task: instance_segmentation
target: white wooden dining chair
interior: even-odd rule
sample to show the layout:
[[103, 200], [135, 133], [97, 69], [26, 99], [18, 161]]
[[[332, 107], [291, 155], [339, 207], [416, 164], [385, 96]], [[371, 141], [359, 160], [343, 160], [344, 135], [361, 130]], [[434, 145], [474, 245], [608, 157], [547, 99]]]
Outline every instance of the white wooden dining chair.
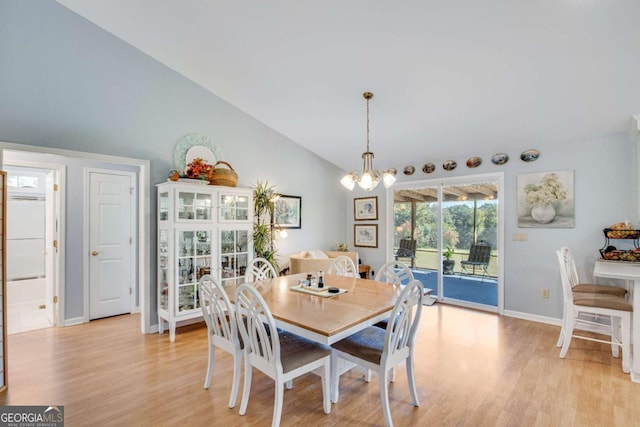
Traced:
[[332, 401], [337, 404], [339, 397], [339, 384], [338, 359], [340, 358], [372, 370], [378, 373], [380, 393], [385, 420], [387, 426], [393, 426], [393, 421], [391, 416], [388, 392], [388, 371], [403, 361], [406, 363], [409, 388], [414, 406], [419, 406], [419, 402], [415, 384], [414, 365], [414, 348], [415, 336], [420, 320], [423, 295], [421, 282], [414, 280], [404, 287], [397, 300], [391, 313], [391, 318], [396, 319], [385, 329], [371, 326], [333, 344], [332, 363], [332, 381], [334, 385]]
[[390, 261], [381, 266], [377, 271], [374, 280], [387, 283], [400, 285], [404, 285], [415, 279], [411, 270], [405, 263], [397, 261]]
[[199, 293], [203, 315], [207, 326], [208, 344], [208, 362], [204, 385], [205, 390], [210, 388], [214, 368], [215, 356], [215, 346], [231, 354], [234, 360], [232, 386], [229, 402], [229, 407], [234, 408], [236, 401], [239, 387], [241, 362], [243, 353], [238, 331], [234, 309], [223, 287], [209, 275], [204, 275], [199, 280]]
[[245, 282], [250, 283], [258, 281], [262, 281], [277, 277], [277, 274], [274, 268], [270, 262], [264, 258], [257, 257], [251, 260], [248, 264], [245, 274]]
[[358, 278], [360, 277], [358, 270], [355, 265], [352, 259], [348, 256], [340, 255], [333, 260], [329, 266], [327, 272], [329, 274], [333, 274], [341, 276], [353, 277]]
[[[405, 263], [397, 261], [390, 261], [381, 266], [377, 271], [374, 280], [395, 285], [405, 285], [415, 279], [411, 270]], [[375, 326], [386, 329], [388, 323], [388, 319], [385, 319], [375, 324]], [[371, 371], [367, 369], [364, 369], [364, 378], [366, 382], [370, 382], [371, 378]], [[390, 381], [395, 382], [395, 367], [390, 376]]]
[[245, 346], [244, 350], [245, 364], [243, 395], [239, 413], [243, 416], [246, 412], [250, 393], [253, 367], [258, 369], [275, 381], [275, 397], [272, 427], [279, 426], [282, 413], [284, 392], [284, 384], [295, 378], [312, 371], [320, 375], [322, 384], [324, 413], [329, 414], [331, 410], [330, 393], [330, 359], [331, 351], [329, 347], [290, 333], [278, 330], [269, 308], [257, 289], [248, 284], [242, 284], [236, 289], [235, 302], [237, 321]]
[[[561, 259], [561, 265], [566, 273], [567, 280], [573, 293], [590, 293], [610, 295], [621, 297], [625, 297], [628, 292], [624, 288], [612, 285], [585, 283], [580, 281], [572, 252], [568, 247], [564, 246], [557, 251], [558, 255]], [[568, 318], [566, 314], [567, 312], [567, 305], [571, 302], [565, 298], [565, 303], [563, 311], [563, 317], [561, 329], [558, 340], [556, 344], [557, 347], [562, 347], [563, 341], [565, 334], [565, 322]]]
[[[609, 344], [611, 345], [613, 357], [617, 357], [619, 353], [619, 348], [622, 348], [622, 371], [628, 373], [630, 369], [631, 314], [633, 310], [632, 305], [624, 298], [616, 295], [581, 292], [573, 292], [570, 279], [571, 271], [571, 264], [564, 251], [556, 251], [559, 263], [564, 297], [565, 301], [561, 335], [558, 341], [563, 343], [559, 358], [565, 358], [570, 346], [572, 338], [576, 338]], [[610, 337], [609, 341], [584, 335], [577, 334], [575, 330], [582, 327]]]

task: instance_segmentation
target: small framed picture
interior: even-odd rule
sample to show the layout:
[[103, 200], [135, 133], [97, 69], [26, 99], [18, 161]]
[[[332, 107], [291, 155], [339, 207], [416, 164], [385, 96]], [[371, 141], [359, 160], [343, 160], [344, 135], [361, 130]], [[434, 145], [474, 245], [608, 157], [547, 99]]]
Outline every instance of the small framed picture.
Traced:
[[378, 220], [378, 215], [377, 196], [373, 196], [375, 197], [357, 198], [354, 199], [354, 220], [358, 221], [371, 220]]
[[301, 229], [301, 197], [297, 196], [281, 195], [279, 199], [275, 202], [274, 213], [274, 225], [280, 228]]
[[378, 236], [378, 224], [373, 224], [361, 225], [357, 224], [359, 225], [354, 225], [354, 246], [359, 247], [366, 247], [377, 248], [378, 246], [377, 242]]

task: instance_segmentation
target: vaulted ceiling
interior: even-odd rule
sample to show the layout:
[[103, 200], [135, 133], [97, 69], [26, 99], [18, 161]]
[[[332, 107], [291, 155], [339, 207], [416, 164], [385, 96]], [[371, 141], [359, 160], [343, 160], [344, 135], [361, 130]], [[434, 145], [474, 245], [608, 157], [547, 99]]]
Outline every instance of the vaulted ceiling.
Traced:
[[361, 94], [367, 90], [375, 93], [371, 103], [371, 145], [377, 168], [398, 167], [480, 153], [514, 152], [550, 144], [579, 144], [580, 140], [628, 130], [631, 116], [640, 112], [640, 0], [534, 0], [484, 1], [472, 0], [443, 1], [429, 0], [269, 0], [248, 2], [235, 0], [57, 0], [64, 5], [298, 143], [346, 170], [360, 169], [365, 143], [365, 102]]

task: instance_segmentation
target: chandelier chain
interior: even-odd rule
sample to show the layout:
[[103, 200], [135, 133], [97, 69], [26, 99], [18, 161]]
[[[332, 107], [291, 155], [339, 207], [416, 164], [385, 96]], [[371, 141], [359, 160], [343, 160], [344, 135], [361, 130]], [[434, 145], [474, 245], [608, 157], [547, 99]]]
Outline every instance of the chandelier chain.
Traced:
[[370, 133], [369, 126], [369, 105], [370, 97], [365, 96], [366, 100], [366, 128], [367, 152], [369, 152], [370, 151], [369, 146], [369, 137]]

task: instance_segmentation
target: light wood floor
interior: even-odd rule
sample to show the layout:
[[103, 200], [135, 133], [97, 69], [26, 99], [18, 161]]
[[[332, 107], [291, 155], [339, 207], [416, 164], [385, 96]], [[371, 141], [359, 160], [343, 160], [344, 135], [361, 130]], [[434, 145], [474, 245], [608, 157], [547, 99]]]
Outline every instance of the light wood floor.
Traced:
[[[640, 384], [633, 383], [622, 373], [619, 359], [613, 359], [607, 345], [575, 340], [566, 360], [559, 359], [555, 345], [559, 327], [437, 304], [423, 310], [416, 355], [418, 391], [421, 407], [411, 406], [404, 367], [398, 369], [396, 382], [390, 385], [391, 409], [396, 426], [640, 426]], [[178, 328], [176, 343], [169, 343], [167, 334], [142, 335], [139, 331], [139, 315], [127, 315], [94, 321], [84, 325], [27, 332], [8, 336], [9, 390], [0, 394], [0, 405], [64, 405], [66, 426], [270, 426], [273, 404], [273, 382], [256, 371], [247, 413], [243, 418], [227, 407], [231, 377], [231, 356], [217, 351], [217, 363], [211, 390], [202, 389], [207, 351], [204, 324]], [[311, 374], [296, 380], [293, 390], [285, 390], [282, 426], [376, 426], [384, 424], [376, 376], [369, 384], [363, 382], [359, 373], [353, 371], [342, 376], [340, 402], [333, 405], [330, 416], [322, 412], [320, 379]]]

